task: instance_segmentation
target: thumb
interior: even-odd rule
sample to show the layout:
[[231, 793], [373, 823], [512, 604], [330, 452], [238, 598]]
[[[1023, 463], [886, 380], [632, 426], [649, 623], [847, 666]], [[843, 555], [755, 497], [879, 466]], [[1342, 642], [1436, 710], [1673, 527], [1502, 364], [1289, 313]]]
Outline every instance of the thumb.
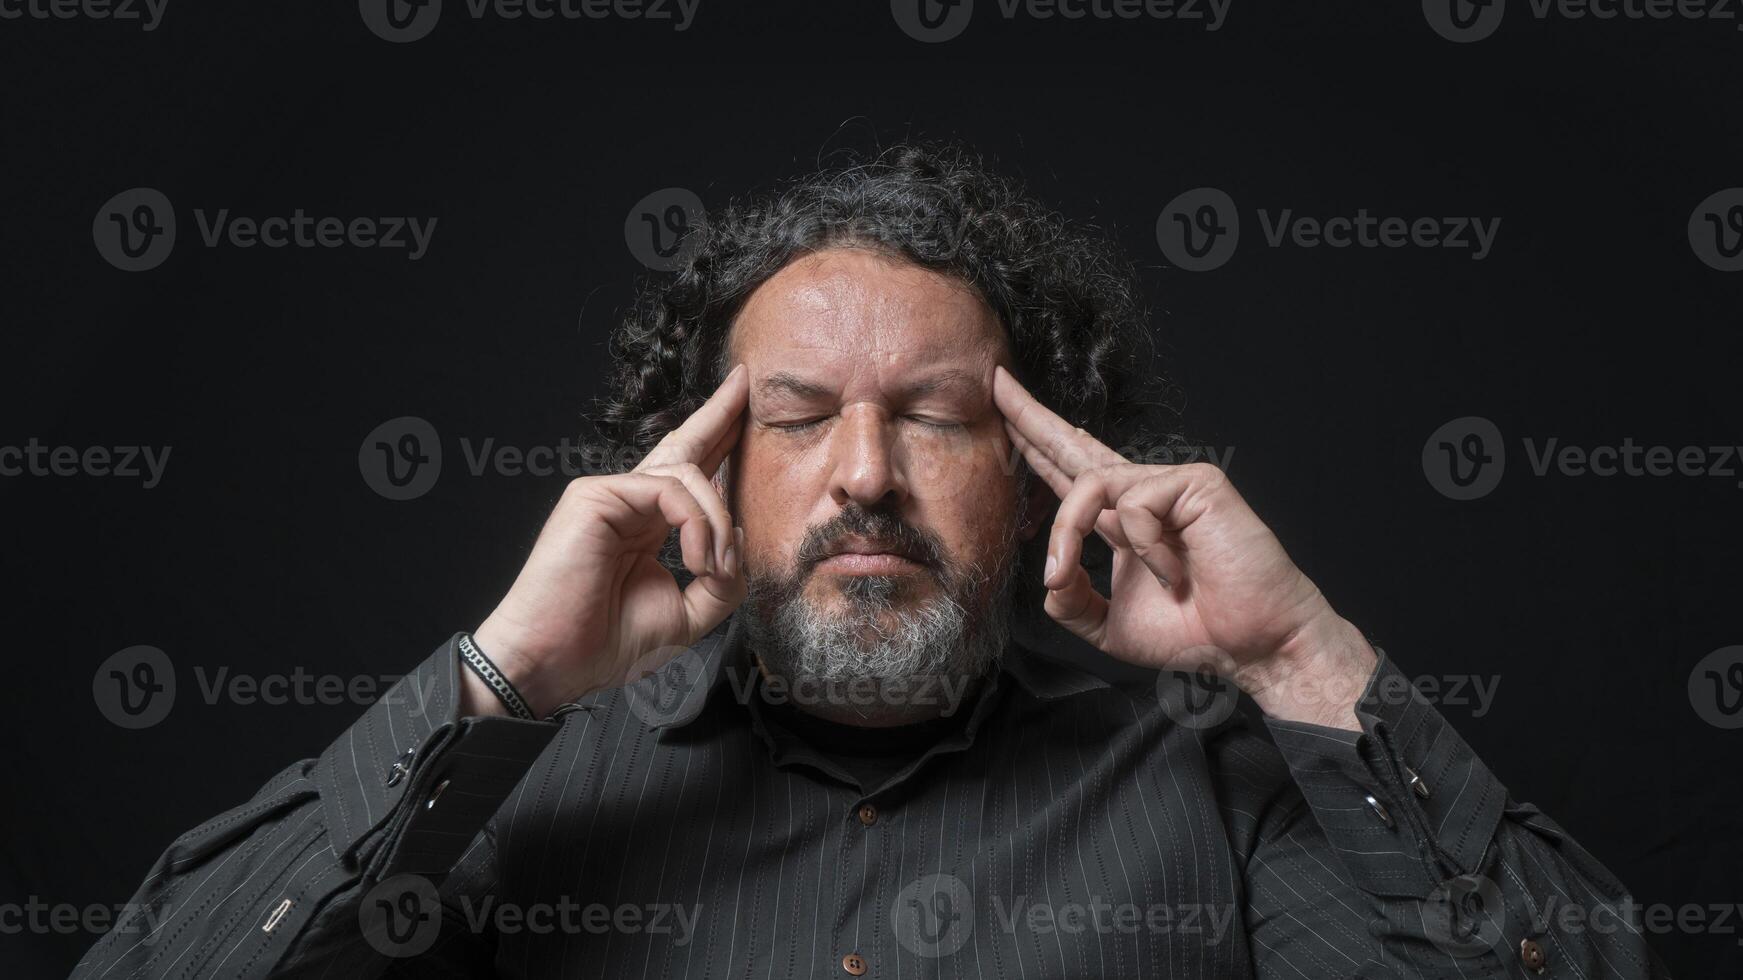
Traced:
[[716, 574], [696, 577], [683, 591], [683, 602], [688, 623], [688, 642], [693, 643], [709, 633], [741, 604], [747, 594], [747, 581], [744, 569], [744, 533], [742, 527], [734, 527], [733, 542], [729, 547], [724, 568], [717, 569]]
[[1045, 611], [1056, 621], [1076, 635], [1100, 649], [1104, 649], [1103, 642], [1108, 612], [1108, 600], [1093, 588], [1087, 570], [1081, 565], [1074, 565], [1071, 571], [1068, 580], [1058, 588], [1049, 590], [1044, 603]]

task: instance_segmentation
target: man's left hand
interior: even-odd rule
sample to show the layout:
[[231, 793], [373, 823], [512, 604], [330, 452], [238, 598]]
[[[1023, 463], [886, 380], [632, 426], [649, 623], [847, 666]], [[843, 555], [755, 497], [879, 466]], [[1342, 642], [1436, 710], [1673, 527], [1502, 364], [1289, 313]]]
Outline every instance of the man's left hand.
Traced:
[[[1174, 670], [1210, 668], [1231, 678], [1273, 717], [1357, 730], [1353, 706], [1374, 668], [1377, 656], [1358, 630], [1340, 617], [1217, 467], [1208, 464], [1146, 465], [1132, 462], [1047, 409], [1001, 367], [995, 370], [994, 400], [1005, 419], [1007, 435], [1062, 502], [1048, 539], [1045, 611], [1069, 630], [1116, 658], [1146, 667]], [[1081, 563], [1083, 537], [1093, 531], [1113, 549], [1111, 597], [1098, 594]]]

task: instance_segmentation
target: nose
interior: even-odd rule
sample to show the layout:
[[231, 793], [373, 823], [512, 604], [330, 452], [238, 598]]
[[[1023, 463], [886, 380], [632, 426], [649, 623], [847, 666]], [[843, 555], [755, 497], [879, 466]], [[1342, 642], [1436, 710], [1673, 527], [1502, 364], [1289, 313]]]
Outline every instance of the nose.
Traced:
[[896, 433], [895, 426], [885, 411], [877, 406], [863, 404], [846, 407], [841, 414], [841, 420], [832, 433], [832, 472], [830, 488], [831, 497], [840, 506], [850, 501], [868, 510], [904, 503], [908, 496], [907, 482], [893, 444]]

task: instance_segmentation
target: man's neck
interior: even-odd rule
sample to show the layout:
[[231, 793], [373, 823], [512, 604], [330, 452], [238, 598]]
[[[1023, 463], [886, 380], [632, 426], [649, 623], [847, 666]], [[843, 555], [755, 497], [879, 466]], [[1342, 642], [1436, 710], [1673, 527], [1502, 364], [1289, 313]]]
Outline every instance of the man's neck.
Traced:
[[955, 675], [931, 675], [891, 680], [859, 679], [830, 681], [808, 678], [792, 680], [773, 672], [754, 654], [752, 658], [761, 678], [760, 696], [785, 704], [812, 717], [839, 724], [870, 728], [888, 728], [922, 723], [957, 714], [967, 709], [984, 679]]

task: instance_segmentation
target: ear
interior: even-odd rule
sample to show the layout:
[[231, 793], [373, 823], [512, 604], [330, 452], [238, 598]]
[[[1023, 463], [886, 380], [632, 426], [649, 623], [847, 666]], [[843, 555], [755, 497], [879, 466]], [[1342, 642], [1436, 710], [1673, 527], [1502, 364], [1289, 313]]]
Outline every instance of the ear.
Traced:
[[1046, 482], [1031, 472], [1028, 477], [1024, 522], [1019, 532], [1022, 541], [1027, 542], [1034, 539], [1055, 512], [1059, 501]]
[[735, 501], [732, 496], [732, 471], [733, 453], [728, 453], [711, 477], [711, 482], [714, 488], [728, 508], [729, 513], [733, 513]]

